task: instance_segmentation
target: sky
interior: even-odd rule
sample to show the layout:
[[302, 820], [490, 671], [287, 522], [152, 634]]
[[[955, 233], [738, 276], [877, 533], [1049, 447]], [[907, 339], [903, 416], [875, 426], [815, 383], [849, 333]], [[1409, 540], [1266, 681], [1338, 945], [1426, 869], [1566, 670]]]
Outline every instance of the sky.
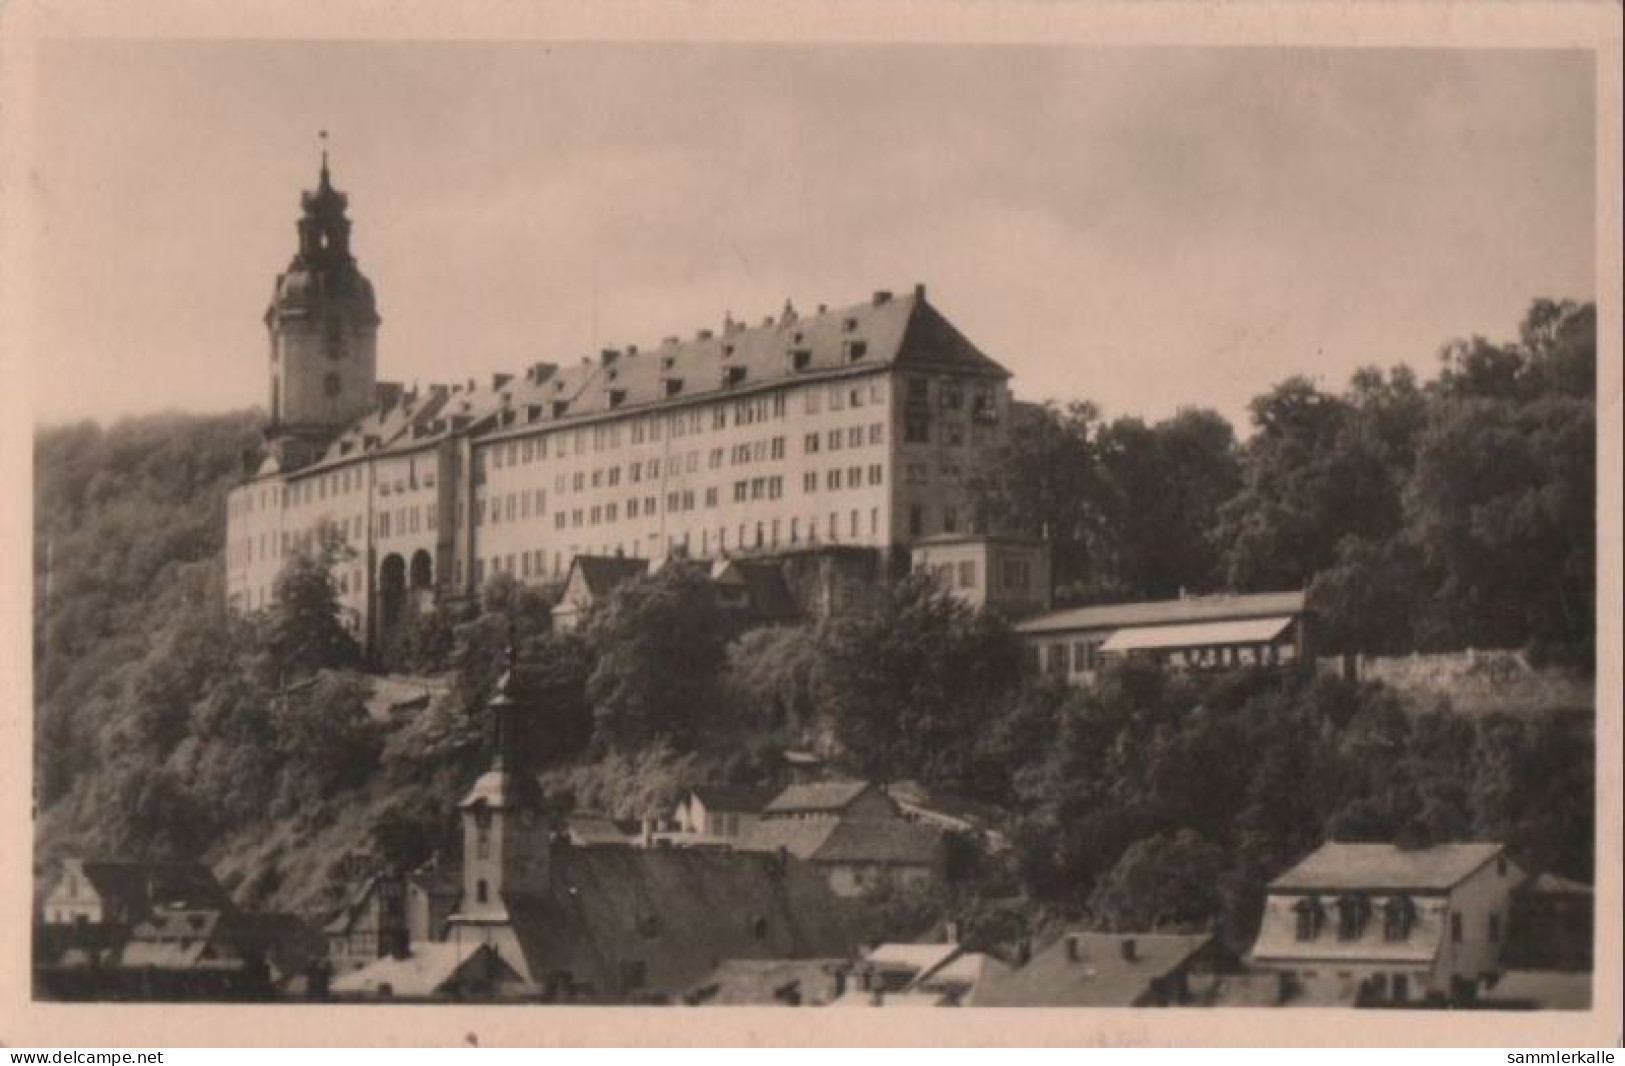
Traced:
[[1442, 342], [1474, 333], [1507, 339], [1534, 297], [1594, 298], [1595, 111], [1592, 57], [1582, 52], [915, 45], [610, 44], [75, 40], [46, 45], [37, 72], [31, 377], [37, 422], [166, 411], [218, 411], [265, 403], [267, 343], [262, 318], [275, 277], [293, 254], [299, 191], [316, 183], [319, 129], [329, 130], [334, 183], [350, 196], [354, 252], [379, 294], [381, 378], [414, 383], [459, 380], [719, 326], [725, 314], [756, 321], [792, 300], [802, 310], [925, 283], [933, 303], [1012, 374], [1018, 398], [1095, 401], [1108, 414], [1161, 419], [1188, 405], [1215, 407], [1245, 430], [1247, 400], [1295, 373], [1339, 389], [1357, 366], [1407, 363], [1431, 375]]

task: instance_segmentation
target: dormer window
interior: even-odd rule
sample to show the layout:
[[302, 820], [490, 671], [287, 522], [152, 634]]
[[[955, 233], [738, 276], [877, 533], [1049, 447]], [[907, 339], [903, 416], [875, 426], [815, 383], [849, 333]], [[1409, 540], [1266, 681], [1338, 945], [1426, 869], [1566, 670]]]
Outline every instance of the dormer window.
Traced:
[[1384, 939], [1388, 941], [1403, 941], [1408, 938], [1414, 919], [1414, 907], [1408, 897], [1396, 896], [1387, 901], [1383, 908], [1384, 924]]
[[613, 389], [609, 391], [608, 398], [609, 405], [613, 408], [618, 407], [623, 404], [626, 398], [626, 389]]
[[735, 352], [735, 345], [732, 343], [725, 343], [722, 348], [722, 355], [725, 359], [733, 356]]
[[746, 368], [742, 366], [725, 366], [722, 379], [724, 385], [729, 386], [737, 385], [741, 383], [745, 380], [746, 372]]
[[846, 343], [845, 347], [845, 351], [848, 361], [856, 361], [866, 356], [868, 349], [866, 340], [853, 340]]
[[673, 369], [675, 365], [675, 357], [671, 356], [663, 356], [661, 362], [661, 369], [664, 371], [669, 371]]
[[668, 397], [675, 396], [681, 393], [684, 381], [680, 378], [668, 378], [665, 383], [665, 392]]
[[1359, 940], [1363, 932], [1368, 912], [1368, 905], [1364, 899], [1356, 896], [1344, 896], [1337, 901], [1338, 923], [1338, 939], [1345, 941]]
[[809, 368], [811, 361], [812, 353], [810, 349], [798, 348], [790, 352], [791, 360], [793, 367], [796, 371], [803, 371]]
[[1319, 900], [1312, 898], [1302, 898], [1294, 905], [1296, 932], [1296, 939], [1300, 941], [1313, 941], [1318, 935], [1323, 913]]
[[858, 326], [858, 322], [856, 318], [852, 317], [848, 317], [843, 320], [843, 330], [846, 332], [855, 332]]
[[568, 412], [569, 406], [569, 401], [565, 400], [555, 400], [552, 405], [552, 416], [555, 418], [561, 418]]

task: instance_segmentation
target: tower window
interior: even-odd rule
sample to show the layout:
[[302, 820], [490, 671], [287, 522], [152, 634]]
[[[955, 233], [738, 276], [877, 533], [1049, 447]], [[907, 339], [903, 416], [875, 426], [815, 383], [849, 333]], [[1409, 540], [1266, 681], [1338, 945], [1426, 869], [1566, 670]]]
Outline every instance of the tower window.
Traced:
[[342, 384], [340, 376], [335, 372], [330, 372], [325, 376], [324, 383], [325, 392], [330, 397], [336, 396], [341, 392]]

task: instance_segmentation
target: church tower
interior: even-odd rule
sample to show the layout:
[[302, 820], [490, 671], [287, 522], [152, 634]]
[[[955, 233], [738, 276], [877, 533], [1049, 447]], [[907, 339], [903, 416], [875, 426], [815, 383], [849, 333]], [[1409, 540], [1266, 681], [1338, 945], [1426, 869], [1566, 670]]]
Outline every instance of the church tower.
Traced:
[[453, 923], [471, 925], [505, 925], [509, 920], [506, 898], [515, 895], [534, 895], [546, 892], [549, 878], [551, 834], [537, 785], [522, 757], [520, 708], [509, 693], [514, 679], [514, 656], [510, 651], [510, 664], [488, 705], [495, 734], [495, 752], [491, 768], [481, 776], [459, 806], [462, 815], [464, 884], [462, 900]]
[[346, 215], [347, 197], [332, 186], [325, 145], [317, 189], [302, 193], [302, 214], [297, 224], [298, 249], [287, 269], [278, 278], [265, 318], [270, 340], [268, 445], [285, 472], [315, 461], [334, 435], [372, 407], [375, 401], [377, 313], [372, 285], [359, 270], [350, 249], [350, 221]]

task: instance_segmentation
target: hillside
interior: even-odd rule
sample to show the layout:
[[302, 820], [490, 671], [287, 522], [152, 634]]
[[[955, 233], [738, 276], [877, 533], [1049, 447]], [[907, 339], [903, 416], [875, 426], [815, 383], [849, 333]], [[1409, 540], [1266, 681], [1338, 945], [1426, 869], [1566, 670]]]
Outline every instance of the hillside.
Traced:
[[[39, 577], [50, 545], [51, 595], [36, 602], [38, 820], [36, 871], [65, 851], [208, 860], [245, 903], [320, 913], [333, 903], [345, 858], [362, 854], [408, 865], [457, 848], [453, 806], [487, 760], [480, 709], [512, 636], [521, 646], [519, 692], [546, 727], [532, 737], [531, 759], [557, 803], [635, 817], [668, 803], [680, 785], [703, 780], [769, 782], [778, 779], [772, 749], [817, 733], [844, 751], [840, 769], [879, 780], [912, 779], [1004, 812], [1010, 853], [956, 855], [954, 887], [929, 899], [892, 901], [902, 930], [953, 916], [1006, 931], [1057, 915], [1107, 926], [1218, 921], [1235, 941], [1246, 940], [1264, 881], [1322, 840], [1479, 839], [1506, 841], [1533, 867], [1583, 879], [1593, 876], [1594, 725], [1583, 685], [1529, 688], [1538, 707], [1485, 706], [1481, 678], [1466, 672], [1462, 714], [1451, 706], [1448, 671], [1426, 671], [1401, 686], [1251, 673], [1186, 678], [1131, 664], [1085, 692], [1023, 676], [1016, 638], [999, 618], [966, 611], [921, 577], [902, 581], [865, 610], [804, 627], [742, 630], [696, 571], [678, 566], [619, 590], [577, 636], [549, 634], [547, 601], [511, 582], [494, 581], [465, 616], [424, 621], [445, 631], [410, 645], [415, 668], [444, 678], [427, 708], [379, 721], [374, 679], [349, 669], [277, 661], [292, 611], [244, 620], [223, 609], [220, 496], [254, 427], [247, 414], [42, 431], [37, 446]], [[301, 560], [317, 607], [327, 587], [320, 557]], [[988, 915], [989, 900], [1022, 900], [1020, 913]]]

